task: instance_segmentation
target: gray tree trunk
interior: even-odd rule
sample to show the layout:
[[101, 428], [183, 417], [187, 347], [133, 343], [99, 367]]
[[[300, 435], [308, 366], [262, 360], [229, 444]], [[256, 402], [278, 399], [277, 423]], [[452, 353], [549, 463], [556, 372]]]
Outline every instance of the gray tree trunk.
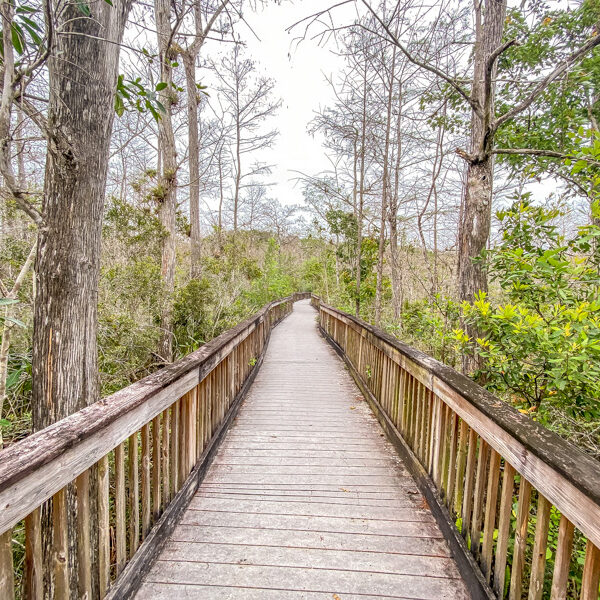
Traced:
[[[494, 85], [485, 86], [486, 71], [490, 57], [501, 44], [506, 11], [506, 0], [485, 0], [482, 13], [481, 5], [476, 4], [476, 35], [474, 69], [474, 76], [471, 97], [480, 106], [481, 114], [472, 110], [470, 152], [471, 156], [467, 168], [466, 185], [459, 227], [459, 253], [458, 260], [459, 296], [461, 300], [472, 302], [475, 294], [481, 291], [487, 291], [487, 276], [485, 267], [481, 262], [475, 263], [474, 259], [485, 249], [489, 236], [491, 226], [493, 177], [493, 156], [491, 152], [493, 143], [493, 133], [490, 128], [494, 118]], [[463, 371], [469, 373], [478, 366], [476, 360], [469, 356], [463, 356]], [[495, 62], [491, 72], [491, 80], [495, 77], [497, 67]], [[478, 334], [467, 326], [467, 334], [471, 336]]]
[[160, 99], [165, 108], [165, 113], [161, 115], [158, 125], [158, 145], [161, 158], [161, 167], [158, 180], [159, 196], [161, 202], [159, 217], [165, 232], [162, 245], [161, 272], [164, 294], [161, 316], [161, 335], [158, 352], [165, 363], [173, 361], [173, 351], [172, 296], [174, 289], [176, 251], [175, 246], [176, 233], [175, 226], [177, 193], [176, 174], [177, 168], [175, 139], [172, 121], [172, 96], [174, 92], [171, 86], [172, 78], [172, 58], [170, 54], [171, 31], [170, 16], [170, 0], [155, 0], [155, 13], [160, 59], [161, 81], [169, 84], [160, 93]]
[[186, 79], [187, 101], [189, 172], [189, 199], [191, 227], [190, 231], [191, 245], [191, 277], [198, 278], [201, 274], [201, 251], [200, 208], [200, 181], [199, 148], [198, 101], [195, 72], [195, 55], [184, 53], [183, 58]]
[[49, 63], [48, 146], [43, 203], [43, 227], [39, 231], [36, 270], [37, 281], [34, 317], [33, 350], [33, 428], [39, 430], [98, 400], [99, 388], [96, 340], [97, 334], [97, 297], [100, 262], [102, 220], [109, 149], [114, 113], [113, 105], [118, 69], [120, 44], [131, 2], [126, 0], [112, 7], [102, 1], [93, 5], [93, 18], [83, 18], [78, 4], [60, 5], [59, 27], [72, 33], [58, 36]]
[[380, 224], [380, 230], [378, 252], [375, 310], [375, 325], [379, 327], [381, 323], [383, 278], [383, 269], [386, 233], [386, 225], [389, 200], [391, 188], [389, 180], [389, 156], [392, 114], [393, 94], [395, 73], [396, 51], [396, 47], [393, 47], [392, 62], [388, 85], [388, 95], [387, 106], [385, 138], [383, 160], [383, 177]]
[[[34, 314], [32, 377], [32, 413], [34, 430], [39, 430], [99, 400], [99, 385], [97, 351], [97, 297], [100, 267], [101, 237], [106, 178], [114, 111], [114, 96], [117, 80], [120, 44], [131, 3], [124, 0], [113, 7], [104, 2], [92, 4], [92, 18], [84, 18], [77, 3], [64, 5], [56, 0], [53, 4], [62, 35], [57, 36], [49, 61], [49, 97], [47, 123], [48, 144], [42, 212], [43, 224], [38, 233]], [[69, 492], [69, 564], [71, 575], [71, 598], [81, 597], [85, 591], [78, 589], [74, 525], [75, 504], [73, 495]], [[45, 561], [50, 562], [49, 515], [46, 511], [43, 522]], [[93, 597], [97, 595], [98, 584], [94, 568], [90, 582]], [[46, 580], [44, 587], [45, 597], [52, 597], [52, 580]], [[96, 547], [96, 532], [93, 528], [91, 542]], [[90, 508], [93, 514], [96, 503], [92, 500]]]
[[391, 282], [392, 284], [392, 300], [395, 322], [401, 321], [402, 307], [402, 271], [399, 264], [398, 241], [398, 225], [399, 183], [401, 164], [402, 142], [402, 116], [403, 100], [402, 81], [400, 80], [398, 86], [398, 113], [396, 127], [396, 158], [394, 168], [394, 187], [393, 191], [390, 195], [390, 203], [388, 214], [390, 233]]

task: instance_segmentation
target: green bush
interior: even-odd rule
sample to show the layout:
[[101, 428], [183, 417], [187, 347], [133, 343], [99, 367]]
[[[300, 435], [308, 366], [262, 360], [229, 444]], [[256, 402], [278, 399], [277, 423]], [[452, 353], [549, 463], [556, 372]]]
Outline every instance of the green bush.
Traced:
[[490, 276], [499, 284], [506, 302], [494, 303], [482, 292], [472, 304], [463, 304], [464, 318], [481, 332], [479, 339], [470, 339], [462, 329], [457, 329], [455, 336], [462, 350], [478, 353], [484, 360], [476, 378], [493, 391], [508, 395], [522, 412], [539, 413], [538, 418], [546, 423], [550, 407], [558, 408], [568, 416], [584, 422], [597, 421], [600, 417], [600, 304], [598, 293], [600, 285], [598, 241], [600, 237], [600, 228], [592, 224], [579, 228], [569, 240], [561, 235], [554, 223], [560, 211], [532, 205], [526, 196], [505, 211], [498, 213], [502, 229], [502, 243], [486, 255]]

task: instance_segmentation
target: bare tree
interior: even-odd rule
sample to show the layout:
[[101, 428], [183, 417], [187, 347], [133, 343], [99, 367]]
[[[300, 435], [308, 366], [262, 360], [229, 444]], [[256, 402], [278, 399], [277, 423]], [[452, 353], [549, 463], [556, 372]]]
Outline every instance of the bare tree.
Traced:
[[218, 66], [212, 65], [220, 83], [219, 88], [225, 113], [230, 115], [233, 135], [231, 150], [233, 157], [234, 184], [233, 195], [233, 230], [235, 235], [238, 228], [238, 217], [241, 194], [245, 180], [251, 180], [270, 171], [266, 165], [255, 162], [247, 167], [243, 162], [244, 156], [255, 153], [272, 145], [278, 133], [276, 129], [268, 130], [264, 128], [264, 121], [275, 115], [281, 103], [273, 99], [274, 80], [261, 76], [257, 76], [254, 62], [243, 56], [241, 45], [236, 44], [231, 53], [225, 56]]
[[186, 86], [186, 99], [188, 130], [189, 197], [190, 214], [191, 262], [191, 275], [197, 278], [200, 274], [201, 246], [200, 207], [200, 138], [198, 122], [199, 118], [198, 111], [199, 93], [196, 80], [196, 64], [198, 56], [208, 36], [213, 29], [220, 16], [230, 3], [230, 0], [222, 0], [211, 13], [209, 6], [204, 10], [199, 0], [193, 0], [192, 5], [194, 24], [194, 33], [191, 41], [186, 48], [181, 50], [181, 54], [185, 72]]

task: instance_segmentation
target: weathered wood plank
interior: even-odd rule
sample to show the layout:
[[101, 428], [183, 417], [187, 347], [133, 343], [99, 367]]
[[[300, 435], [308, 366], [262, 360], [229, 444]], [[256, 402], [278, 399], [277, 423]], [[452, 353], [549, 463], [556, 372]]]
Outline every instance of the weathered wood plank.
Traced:
[[468, 378], [427, 355], [405, 344], [388, 334], [357, 318], [321, 303], [320, 310], [348, 325], [361, 339], [368, 338], [370, 344], [381, 350], [390, 358], [442, 398], [445, 403], [521, 474], [597, 546], [600, 546], [600, 473], [595, 460], [544, 427], [522, 415], [511, 406], [495, 397]]
[[[462, 598], [468, 596], [456, 564], [429, 509], [389, 443], [381, 436], [381, 429], [346, 370], [329, 347], [318, 338], [312, 311], [301, 306], [274, 332], [263, 365], [234, 424], [202, 484], [147, 577], [137, 598], [160, 598], [160, 587], [152, 588], [152, 582], [171, 582], [175, 595], [188, 585], [198, 586], [199, 595], [234, 586], [241, 593], [254, 589], [262, 599], [275, 589], [284, 597], [285, 590], [294, 589], [305, 596], [317, 589], [342, 598], [375, 594], [392, 598], [409, 589], [412, 598]], [[406, 399], [406, 421], [416, 445], [425, 439], [422, 429], [425, 394], [415, 379], [411, 406]], [[217, 379], [231, 377], [230, 361], [204, 383], [213, 418], [227, 407], [227, 397], [218, 393]], [[361, 359], [363, 369], [370, 366], [373, 389], [390, 385], [391, 378], [382, 354], [365, 352]], [[345, 337], [345, 330], [338, 329], [337, 336]], [[247, 354], [249, 361], [258, 345]], [[393, 393], [388, 389], [388, 404]]]
[[561, 516], [553, 576], [551, 594], [551, 600], [561, 600], [566, 598], [567, 585], [570, 566], [574, 535], [574, 527], [563, 514]]
[[52, 547], [52, 562], [54, 578], [54, 596], [55, 600], [68, 600], [70, 595], [69, 580], [68, 532], [67, 513], [67, 491], [63, 488], [52, 497], [52, 524], [53, 528]]
[[77, 542], [77, 573], [78, 593], [80, 598], [91, 598], [92, 590], [91, 568], [92, 562], [92, 549], [90, 535], [91, 524], [90, 519], [90, 472], [86, 470], [76, 480], [77, 516], [76, 530]]
[[29, 515], [25, 520], [25, 563], [24, 596], [27, 600], [42, 600], [44, 591], [43, 586], [42, 542], [41, 529], [41, 509], [38, 508]]
[[467, 600], [470, 596], [459, 579], [424, 577], [420, 575], [401, 575], [389, 573], [342, 571], [316, 568], [300, 569], [283, 566], [262, 566], [239, 564], [235, 565], [161, 561], [157, 561], [156, 568], [149, 575], [146, 582], [169, 582], [181, 584], [205, 584], [227, 586], [238, 585], [241, 580], [244, 586], [256, 589], [267, 589], [309, 591], [326, 591], [331, 594], [336, 593], [342, 598], [347, 594], [357, 594], [376, 595], [384, 597], [395, 597], [401, 589], [410, 590], [410, 598], [418, 600]]
[[13, 600], [15, 596], [14, 581], [13, 556], [12, 551], [12, 529], [0, 534], [0, 597], [9, 600]]
[[509, 600], [521, 600], [522, 592], [522, 585], [527, 539], [528, 522], [530, 514], [531, 484], [526, 480], [521, 478], [518, 500], [517, 515], [515, 530], [513, 561], [511, 576], [509, 596]]
[[115, 495], [114, 499], [115, 507], [115, 522], [116, 538], [115, 542], [116, 564], [117, 574], [121, 572], [125, 565], [126, 561], [126, 519], [125, 474], [125, 456], [124, 443], [120, 443], [116, 448], [114, 453], [115, 461]]
[[493, 587], [497, 595], [500, 597], [504, 590], [504, 586], [506, 569], [511, 518], [512, 516], [512, 508], [514, 485], [515, 469], [507, 462], [504, 466], [498, 528], [498, 538], [495, 556], [494, 575]]
[[110, 533], [109, 478], [109, 466], [108, 455], [99, 460], [97, 469], [98, 475], [98, 559], [99, 585], [100, 597], [104, 597], [108, 588], [110, 581]]

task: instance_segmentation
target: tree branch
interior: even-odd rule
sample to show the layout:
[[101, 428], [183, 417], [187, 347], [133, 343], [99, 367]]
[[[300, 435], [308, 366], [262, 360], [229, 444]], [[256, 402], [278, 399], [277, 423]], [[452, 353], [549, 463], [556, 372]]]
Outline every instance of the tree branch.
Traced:
[[571, 66], [577, 62], [593, 49], [600, 44], [600, 35], [597, 34], [592, 37], [582, 46], [568, 57], [557, 67], [537, 84], [533, 90], [524, 100], [508, 111], [496, 119], [492, 125], [492, 130], [497, 130], [500, 126], [528, 108], [545, 90], [551, 83], [565, 73]]
[[501, 148], [496, 148], [492, 150], [492, 154], [536, 156], [542, 157], [553, 158], [561, 160], [583, 160], [594, 166], [600, 166], [600, 161], [583, 157], [578, 157], [576, 158], [568, 154], [551, 150], [519, 148], [515, 149]]
[[450, 85], [466, 100], [473, 110], [479, 117], [483, 117], [482, 109], [476, 101], [471, 96], [455, 79], [434, 66], [424, 62], [413, 56], [404, 46], [397, 37], [366, 0], [361, 1], [385, 31], [394, 45], [397, 46], [407, 59], [412, 63], [434, 74], [445, 81]]

